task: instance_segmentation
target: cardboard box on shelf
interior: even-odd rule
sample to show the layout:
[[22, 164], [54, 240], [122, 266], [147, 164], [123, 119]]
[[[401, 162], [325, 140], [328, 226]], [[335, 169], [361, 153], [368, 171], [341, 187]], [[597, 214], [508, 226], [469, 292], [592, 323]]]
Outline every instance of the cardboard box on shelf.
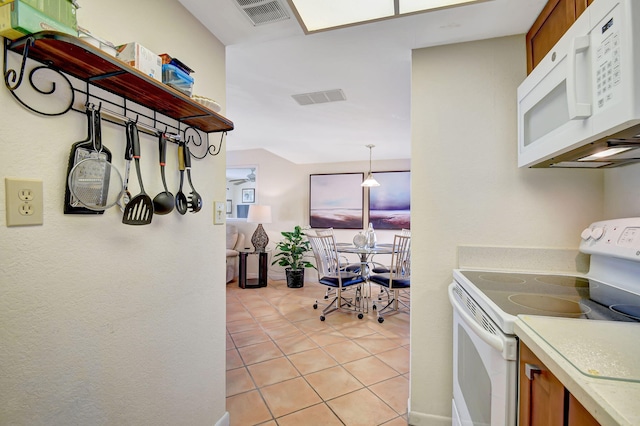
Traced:
[[23, 0], [16, 0], [0, 5], [0, 35], [13, 40], [28, 34], [35, 33], [46, 30], [53, 30], [77, 36], [76, 29], [66, 25], [48, 16], [42, 12], [32, 7]]
[[124, 45], [117, 46], [117, 58], [147, 75], [159, 81], [162, 81], [162, 61], [160, 57], [148, 49], [136, 42], [132, 42]]

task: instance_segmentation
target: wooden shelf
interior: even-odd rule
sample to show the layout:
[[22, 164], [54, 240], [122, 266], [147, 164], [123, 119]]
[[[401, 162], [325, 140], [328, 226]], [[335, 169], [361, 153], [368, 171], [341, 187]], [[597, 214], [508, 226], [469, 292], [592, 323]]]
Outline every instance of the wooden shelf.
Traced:
[[235, 128], [232, 121], [200, 104], [178, 91], [158, 81], [76, 37], [67, 34], [51, 31], [44, 31], [10, 42], [8, 49], [22, 55], [27, 39], [32, 38], [36, 41], [29, 48], [28, 57], [77, 78], [155, 111], [206, 133], [230, 131]]

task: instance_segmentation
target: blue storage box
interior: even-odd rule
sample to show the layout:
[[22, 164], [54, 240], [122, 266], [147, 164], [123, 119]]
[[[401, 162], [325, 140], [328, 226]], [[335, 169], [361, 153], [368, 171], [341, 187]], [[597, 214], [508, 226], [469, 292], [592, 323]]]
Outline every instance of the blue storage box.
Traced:
[[162, 82], [183, 93], [188, 96], [191, 96], [194, 80], [194, 78], [189, 75], [178, 67], [171, 64], [162, 64]]

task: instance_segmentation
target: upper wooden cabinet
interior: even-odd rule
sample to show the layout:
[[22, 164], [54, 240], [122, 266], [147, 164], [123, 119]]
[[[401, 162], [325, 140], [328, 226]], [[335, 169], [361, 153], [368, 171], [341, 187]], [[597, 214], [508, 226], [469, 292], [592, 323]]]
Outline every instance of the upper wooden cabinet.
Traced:
[[583, 12], [594, 0], [549, 0], [529, 31], [526, 36], [527, 56], [527, 73], [530, 73], [535, 67]]

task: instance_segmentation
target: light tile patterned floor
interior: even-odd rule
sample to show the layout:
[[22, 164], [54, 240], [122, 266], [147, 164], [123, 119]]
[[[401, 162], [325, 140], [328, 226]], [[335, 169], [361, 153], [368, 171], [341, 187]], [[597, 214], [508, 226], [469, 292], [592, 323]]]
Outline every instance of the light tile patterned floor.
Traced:
[[370, 426], [377, 425], [394, 426], [407, 424], [407, 403], [409, 388], [409, 315], [405, 313], [387, 316], [382, 324], [378, 323], [373, 310], [361, 320], [353, 313], [336, 312], [329, 314], [324, 322], [320, 321], [320, 309], [314, 311], [313, 306], [316, 298], [322, 306], [325, 287], [315, 283], [306, 283], [302, 289], [287, 288], [285, 281], [270, 281], [267, 287], [255, 289], [240, 289], [235, 281], [227, 284], [227, 404], [232, 426], [306, 426], [323, 425]]

